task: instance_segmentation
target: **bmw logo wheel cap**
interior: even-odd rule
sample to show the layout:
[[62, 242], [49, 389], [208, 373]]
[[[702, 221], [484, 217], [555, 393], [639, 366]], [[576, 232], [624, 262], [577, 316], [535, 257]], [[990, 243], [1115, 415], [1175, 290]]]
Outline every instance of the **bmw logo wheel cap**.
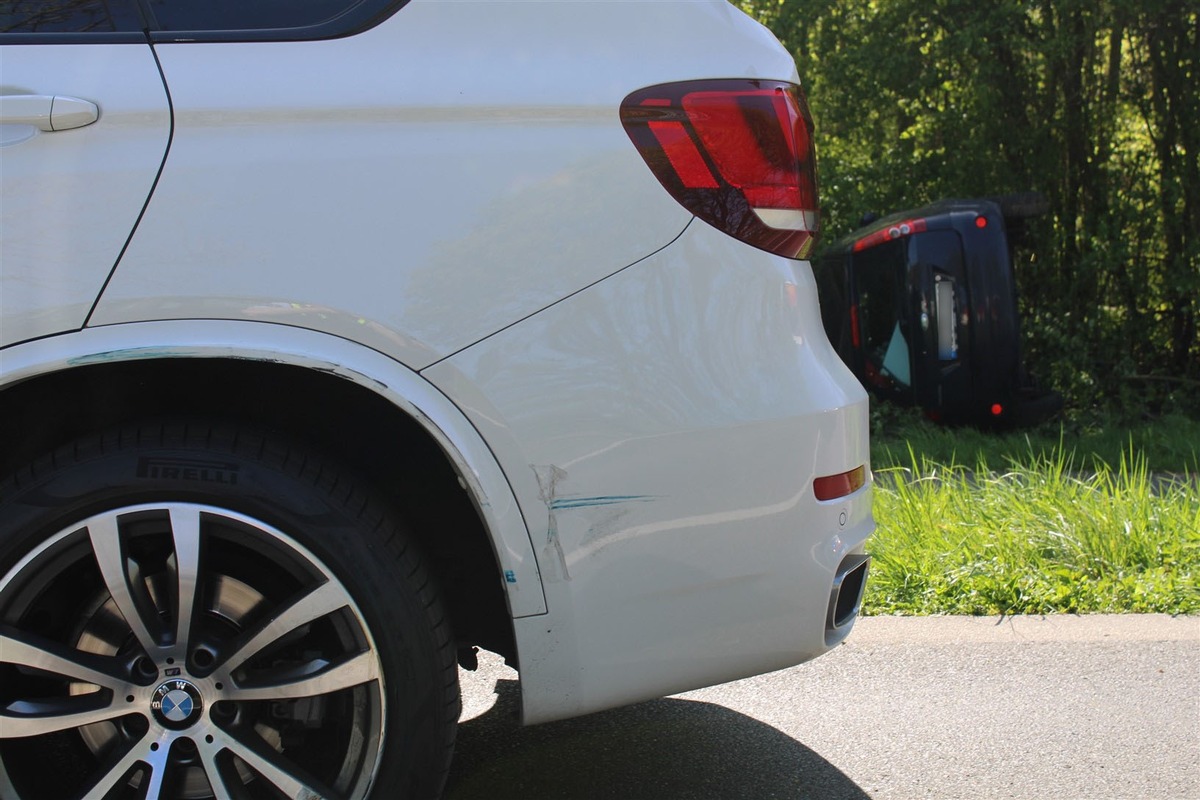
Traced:
[[190, 726], [200, 720], [203, 704], [198, 688], [186, 680], [174, 679], [161, 684], [156, 690], [151, 700], [151, 710], [156, 721], [165, 727], [174, 730], [181, 730]]

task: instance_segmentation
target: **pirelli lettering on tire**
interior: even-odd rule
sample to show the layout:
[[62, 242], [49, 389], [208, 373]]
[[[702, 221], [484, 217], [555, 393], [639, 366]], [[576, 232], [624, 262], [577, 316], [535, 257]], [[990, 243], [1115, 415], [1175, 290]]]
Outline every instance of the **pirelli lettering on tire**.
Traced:
[[182, 459], [143, 458], [138, 461], [137, 478], [156, 480], [181, 480], [213, 484], [238, 485], [238, 465], [224, 462]]

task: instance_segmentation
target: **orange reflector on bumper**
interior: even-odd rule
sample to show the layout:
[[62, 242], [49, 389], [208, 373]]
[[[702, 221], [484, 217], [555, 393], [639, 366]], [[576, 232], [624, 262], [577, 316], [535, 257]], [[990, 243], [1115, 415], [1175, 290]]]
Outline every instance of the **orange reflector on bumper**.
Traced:
[[849, 471], [835, 475], [816, 478], [813, 483], [814, 494], [818, 500], [825, 501], [840, 498], [851, 494], [863, 486], [865, 482], [865, 466], [860, 466]]

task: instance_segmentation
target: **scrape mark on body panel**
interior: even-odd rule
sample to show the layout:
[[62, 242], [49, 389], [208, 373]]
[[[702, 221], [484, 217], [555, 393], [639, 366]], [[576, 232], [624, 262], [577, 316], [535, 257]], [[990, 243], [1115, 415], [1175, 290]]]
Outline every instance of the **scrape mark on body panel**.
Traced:
[[570, 580], [570, 576], [562, 546], [559, 539], [556, 515], [556, 495], [558, 483], [567, 477], [566, 471], [554, 465], [539, 466], [531, 465], [539, 486], [539, 497], [546, 504], [548, 511], [546, 542], [542, 550], [544, 577], [547, 581]]
[[199, 356], [199, 351], [150, 346], [146, 346], [93, 353], [75, 357], [68, 360], [68, 365], [73, 367], [122, 361], [168, 358], [185, 358]]
[[[554, 465], [539, 466], [531, 465], [539, 486], [539, 497], [546, 505], [548, 513], [546, 540], [541, 555], [546, 580], [571, 580], [570, 569], [559, 535], [558, 513], [564, 511], [575, 511], [656, 501], [658, 497], [647, 495], [628, 495], [558, 496], [559, 486], [568, 476], [567, 471]], [[592, 522], [583, 543], [590, 543], [609, 534], [619, 520], [629, 512], [624, 509], [615, 509], [605, 514], [602, 520]]]
[[648, 502], [656, 499], [656, 497], [640, 495], [612, 495], [610, 496], [578, 497], [571, 497], [555, 498], [548, 506], [553, 510], [574, 509], [613, 505], [634, 502]]

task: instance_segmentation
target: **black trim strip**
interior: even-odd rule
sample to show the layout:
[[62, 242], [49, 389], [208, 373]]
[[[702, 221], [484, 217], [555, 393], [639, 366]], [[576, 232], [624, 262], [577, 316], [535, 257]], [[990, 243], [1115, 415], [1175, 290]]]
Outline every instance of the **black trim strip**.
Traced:
[[128, 32], [90, 32], [0, 33], [0, 46], [19, 45], [84, 44], [147, 44], [146, 34], [138, 30]]

